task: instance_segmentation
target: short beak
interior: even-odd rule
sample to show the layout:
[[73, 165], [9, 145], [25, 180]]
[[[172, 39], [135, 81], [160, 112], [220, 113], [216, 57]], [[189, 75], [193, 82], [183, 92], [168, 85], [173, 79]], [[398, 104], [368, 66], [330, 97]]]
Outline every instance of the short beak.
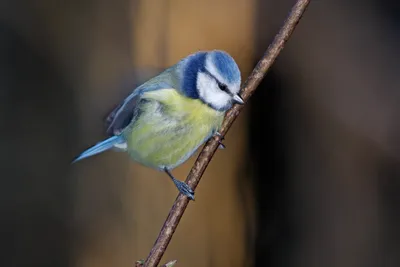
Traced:
[[238, 104], [242, 104], [240, 105], [244, 104], [244, 102], [242, 98], [238, 95], [234, 95], [233, 98], [234, 102]]

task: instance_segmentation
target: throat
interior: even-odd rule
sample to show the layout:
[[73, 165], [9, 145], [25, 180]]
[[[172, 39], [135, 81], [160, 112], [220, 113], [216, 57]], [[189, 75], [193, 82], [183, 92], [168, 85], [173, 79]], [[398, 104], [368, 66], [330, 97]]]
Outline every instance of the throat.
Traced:
[[201, 102], [205, 105], [206, 105], [210, 108], [218, 112], [224, 112], [228, 110], [231, 106], [231, 104], [229, 103], [224, 104], [226, 105], [218, 105], [214, 103], [207, 102], [207, 101], [201, 98], [200, 97]]
[[143, 95], [147, 99], [151, 99], [155, 100], [164, 106], [166, 112], [178, 117], [182, 117], [183, 114], [185, 118], [186, 117], [192, 117], [200, 121], [207, 120], [215, 120], [225, 116], [225, 110], [219, 109], [214, 106], [209, 104], [205, 101], [201, 99], [195, 99], [189, 98], [181, 94], [177, 90], [171, 89], [162, 90], [147, 92]]
[[196, 120], [203, 123], [207, 124], [208, 123], [214, 124], [215, 122], [218, 126], [221, 123], [225, 114], [225, 110], [223, 109], [219, 109], [208, 103], [207, 103], [201, 99], [192, 99], [189, 101], [193, 103], [191, 103], [185, 102], [188, 103], [187, 107], [185, 108], [188, 112], [190, 110], [191, 117]]

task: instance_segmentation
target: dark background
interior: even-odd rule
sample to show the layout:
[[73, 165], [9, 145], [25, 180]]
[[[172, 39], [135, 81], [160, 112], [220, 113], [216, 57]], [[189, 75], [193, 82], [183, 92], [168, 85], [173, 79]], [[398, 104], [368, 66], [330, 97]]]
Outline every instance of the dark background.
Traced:
[[[102, 120], [107, 112], [139, 82], [187, 55], [201, 49], [223, 49], [231, 53], [242, 69], [243, 80], [263, 54], [295, 1], [248, 0], [198, 1], [124, 1], [5, 1], [0, 2], [0, 178], [0, 218], [1, 266], [84, 266], [132, 266], [134, 261], [146, 257], [176, 196], [176, 190], [164, 175], [130, 162], [123, 154], [111, 152], [72, 166], [70, 160], [83, 150], [104, 137]], [[179, 259], [178, 266], [400, 266], [400, 142], [399, 17], [399, 4], [394, 1], [349, 1], [315, 0], [311, 4], [293, 36], [227, 136], [227, 149], [217, 152], [197, 191], [196, 203], [190, 204], [164, 259]], [[183, 180], [194, 159], [174, 172]]]

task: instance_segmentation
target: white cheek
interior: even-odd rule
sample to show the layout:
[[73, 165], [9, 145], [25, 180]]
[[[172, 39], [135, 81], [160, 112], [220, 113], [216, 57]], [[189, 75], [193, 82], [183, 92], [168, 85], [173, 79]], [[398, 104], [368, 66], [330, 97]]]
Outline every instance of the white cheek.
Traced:
[[197, 86], [200, 98], [204, 100], [205, 102], [218, 109], [221, 109], [225, 107], [230, 104], [231, 98], [228, 94], [220, 90], [215, 80], [207, 75], [203, 73], [198, 73], [197, 84]]
[[231, 85], [230, 89], [231, 87], [231, 91], [233, 94], [237, 94], [239, 93], [241, 84], [239, 80], [239, 83], [235, 84], [231, 84], [230, 87]]

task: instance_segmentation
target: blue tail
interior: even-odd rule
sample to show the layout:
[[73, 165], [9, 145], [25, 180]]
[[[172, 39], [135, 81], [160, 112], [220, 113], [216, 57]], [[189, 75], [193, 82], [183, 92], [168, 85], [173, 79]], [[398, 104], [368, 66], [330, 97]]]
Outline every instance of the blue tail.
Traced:
[[120, 143], [125, 142], [125, 141], [122, 136], [113, 136], [103, 141], [88, 149], [81, 154], [74, 160], [71, 162], [74, 163], [85, 158], [98, 154], [107, 150], [111, 148], [115, 145]]

